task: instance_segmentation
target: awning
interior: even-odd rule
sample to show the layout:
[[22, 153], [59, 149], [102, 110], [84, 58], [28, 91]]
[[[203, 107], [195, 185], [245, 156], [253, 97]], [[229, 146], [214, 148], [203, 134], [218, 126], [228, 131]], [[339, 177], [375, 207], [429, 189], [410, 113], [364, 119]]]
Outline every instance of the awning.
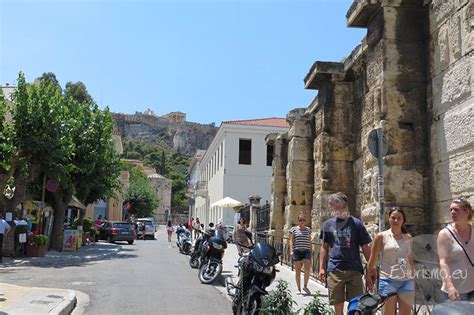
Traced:
[[77, 197], [73, 195], [72, 198], [68, 204], [69, 207], [72, 207], [84, 210], [86, 210], [87, 207], [83, 204], [81, 203]]

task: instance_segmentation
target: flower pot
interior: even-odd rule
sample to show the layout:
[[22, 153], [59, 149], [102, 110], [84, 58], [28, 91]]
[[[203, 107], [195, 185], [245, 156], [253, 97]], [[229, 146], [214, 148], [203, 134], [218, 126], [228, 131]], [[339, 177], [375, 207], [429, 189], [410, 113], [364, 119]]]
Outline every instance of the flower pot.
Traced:
[[47, 246], [45, 245], [39, 246], [35, 246], [27, 245], [26, 250], [27, 248], [27, 256], [30, 257], [44, 257], [46, 253], [47, 249]]

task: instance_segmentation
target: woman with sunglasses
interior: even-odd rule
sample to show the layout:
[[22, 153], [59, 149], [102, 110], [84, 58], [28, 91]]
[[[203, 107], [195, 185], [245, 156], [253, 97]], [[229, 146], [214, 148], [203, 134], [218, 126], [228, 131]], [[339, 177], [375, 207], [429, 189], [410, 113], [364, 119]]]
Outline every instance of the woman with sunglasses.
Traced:
[[393, 293], [397, 293], [386, 301], [383, 307], [382, 314], [397, 314], [397, 303], [400, 315], [407, 315], [411, 314], [411, 309], [414, 302], [415, 292], [415, 283], [413, 277], [413, 273], [414, 263], [412, 255], [412, 238], [406, 231], [403, 226], [406, 220], [404, 211], [397, 207], [391, 207], [389, 213], [389, 229], [377, 234], [373, 242], [367, 268], [366, 282], [369, 289], [373, 290], [375, 281], [377, 275], [376, 268], [376, 263], [379, 258], [380, 264], [380, 273], [378, 293], [383, 295], [387, 295]]
[[474, 235], [473, 226], [469, 223], [472, 219], [472, 208], [469, 202], [464, 198], [460, 198], [452, 201], [450, 205], [450, 215], [453, 222], [441, 230], [438, 235], [437, 245], [440, 265], [440, 275], [443, 281], [441, 289], [445, 293], [445, 298], [454, 301], [474, 301], [474, 264]]
[[304, 287], [303, 289], [306, 294], [311, 294], [310, 290], [307, 287], [308, 282], [310, 274], [311, 254], [311, 229], [305, 225], [306, 218], [304, 214], [300, 213], [298, 216], [298, 225], [291, 228], [290, 233], [291, 233], [290, 242], [290, 254], [293, 260], [295, 268], [295, 274], [297, 287], [299, 292], [301, 293], [301, 274], [302, 264], [304, 267]]

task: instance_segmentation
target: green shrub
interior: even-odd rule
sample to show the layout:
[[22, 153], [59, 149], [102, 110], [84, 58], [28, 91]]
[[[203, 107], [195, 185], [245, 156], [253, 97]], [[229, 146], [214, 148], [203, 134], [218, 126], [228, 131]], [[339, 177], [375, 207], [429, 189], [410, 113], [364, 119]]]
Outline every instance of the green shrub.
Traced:
[[333, 314], [333, 308], [324, 300], [320, 297], [320, 295], [319, 291], [317, 291], [312, 301], [308, 304], [306, 306], [304, 309], [304, 315], [320, 315]]
[[[87, 232], [96, 233], [94, 223], [91, 218], [85, 218], [84, 217], [82, 226], [83, 228], [83, 232]], [[77, 219], [76, 219], [73, 224], [73, 227], [77, 229], [77, 228], [79, 224], [79, 220]]]
[[47, 244], [48, 237], [46, 235], [42, 235], [41, 234], [34, 236], [32, 240], [31, 241], [31, 246], [43, 246]]
[[290, 291], [288, 287], [288, 282], [282, 280], [278, 280], [276, 289], [271, 292], [266, 296], [264, 298], [262, 307], [260, 313], [264, 315], [286, 315], [291, 314], [293, 309], [293, 305], [297, 304], [293, 299]]

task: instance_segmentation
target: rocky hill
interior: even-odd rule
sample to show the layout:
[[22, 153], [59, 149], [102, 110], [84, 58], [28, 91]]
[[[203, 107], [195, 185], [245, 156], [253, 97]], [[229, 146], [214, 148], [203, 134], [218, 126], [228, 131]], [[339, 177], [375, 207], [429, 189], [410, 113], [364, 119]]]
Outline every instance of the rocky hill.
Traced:
[[138, 113], [131, 115], [116, 113], [112, 113], [115, 123], [116, 130], [120, 131], [125, 139], [134, 140], [163, 147], [170, 147], [185, 155], [190, 156], [194, 155], [198, 149], [207, 149], [217, 132], [218, 128], [213, 124], [202, 124], [184, 121], [180, 122], [176, 122], [172, 121], [166, 117]]

